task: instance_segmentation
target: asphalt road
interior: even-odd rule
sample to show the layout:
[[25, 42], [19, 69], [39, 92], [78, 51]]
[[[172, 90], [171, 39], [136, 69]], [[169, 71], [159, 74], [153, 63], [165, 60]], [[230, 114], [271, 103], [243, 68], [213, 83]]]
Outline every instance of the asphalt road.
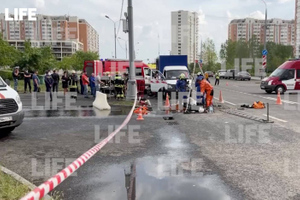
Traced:
[[[287, 110], [284, 106], [275, 105], [276, 94], [269, 95], [260, 90], [256, 81], [245, 82], [229, 81], [226, 87], [226, 81], [221, 80], [221, 85], [214, 87], [217, 95], [221, 89], [226, 102], [223, 108], [237, 109], [243, 103], [251, 104], [255, 101], [261, 100], [270, 103], [270, 113], [273, 118], [274, 124], [267, 124], [225, 113], [226, 109], [215, 109], [215, 114], [194, 114], [186, 115], [179, 113], [174, 114], [174, 120], [164, 120], [161, 112], [156, 111], [156, 100], [151, 100], [155, 111], [141, 122], [136, 121], [134, 116], [120, 139], [108, 144], [72, 176], [60, 185], [55, 191], [64, 193], [64, 199], [127, 199], [127, 193], [135, 194], [136, 199], [204, 199], [210, 200], [245, 199], [300, 199], [299, 178], [300, 174], [299, 145], [300, 139], [297, 125], [298, 111]], [[32, 111], [27, 107], [25, 122], [10, 135], [0, 139], [0, 163], [36, 184], [40, 184], [83, 153], [103, 138], [125, 119], [125, 114], [128, 108], [114, 107], [112, 113], [97, 113], [93, 110], [85, 111], [91, 104], [92, 100], [83, 100], [78, 105], [84, 104], [83, 110], [70, 115], [70, 111]], [[266, 110], [258, 110], [249, 109], [240, 111], [263, 118]], [[291, 95], [290, 101], [297, 102], [296, 96]]]

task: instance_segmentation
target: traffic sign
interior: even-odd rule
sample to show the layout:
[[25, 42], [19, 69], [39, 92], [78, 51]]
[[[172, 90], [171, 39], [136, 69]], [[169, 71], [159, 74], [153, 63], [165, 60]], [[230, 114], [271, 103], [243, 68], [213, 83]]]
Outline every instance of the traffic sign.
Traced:
[[267, 55], [268, 53], [268, 52], [265, 48], [262, 52], [263, 55]]
[[202, 59], [200, 59], [200, 63], [203, 63]]

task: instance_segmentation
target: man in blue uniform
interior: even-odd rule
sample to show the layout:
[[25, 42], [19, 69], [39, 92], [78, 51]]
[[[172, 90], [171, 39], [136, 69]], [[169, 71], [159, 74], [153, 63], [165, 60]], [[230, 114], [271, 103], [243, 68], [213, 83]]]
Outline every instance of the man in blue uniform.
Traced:
[[[178, 81], [177, 79], [176, 87], [176, 91], [179, 92], [187, 92], [187, 81], [186, 77], [184, 73], [182, 73], [179, 77]], [[186, 94], [184, 97], [183, 95], [183, 99], [187, 99], [187, 98]], [[183, 107], [186, 108], [187, 102], [186, 104], [185, 102]]]

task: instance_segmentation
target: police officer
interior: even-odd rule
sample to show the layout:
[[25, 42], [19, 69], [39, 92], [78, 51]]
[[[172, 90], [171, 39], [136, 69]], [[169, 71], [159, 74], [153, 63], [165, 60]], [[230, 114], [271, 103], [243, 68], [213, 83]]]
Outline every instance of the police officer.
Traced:
[[122, 77], [120, 76], [119, 72], [116, 72], [115, 81], [116, 98], [117, 99], [123, 99], [124, 97], [123, 89], [124, 85], [124, 81]]

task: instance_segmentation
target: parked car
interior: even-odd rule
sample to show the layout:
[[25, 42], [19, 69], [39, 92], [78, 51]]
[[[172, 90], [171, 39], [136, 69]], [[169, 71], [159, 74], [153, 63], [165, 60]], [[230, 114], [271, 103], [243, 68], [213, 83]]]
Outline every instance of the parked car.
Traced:
[[246, 80], [250, 81], [251, 80], [251, 76], [250, 73], [249, 73], [246, 71], [241, 71], [243, 72], [238, 72], [236, 76], [235, 75], [235, 80]]
[[224, 79], [226, 74], [226, 70], [218, 70], [220, 79]]
[[18, 126], [23, 122], [24, 115], [24, 111], [22, 109], [22, 103], [20, 98], [17, 92], [13, 89], [0, 77], [0, 134], [7, 134], [11, 132]]
[[207, 71], [204, 73], [207, 73], [209, 77], [213, 77], [214, 75], [215, 74], [211, 71]]
[[235, 79], [236, 73], [237, 75], [237, 70], [235, 69], [231, 69], [227, 70], [227, 71], [224, 77], [226, 78], [224, 79]]

